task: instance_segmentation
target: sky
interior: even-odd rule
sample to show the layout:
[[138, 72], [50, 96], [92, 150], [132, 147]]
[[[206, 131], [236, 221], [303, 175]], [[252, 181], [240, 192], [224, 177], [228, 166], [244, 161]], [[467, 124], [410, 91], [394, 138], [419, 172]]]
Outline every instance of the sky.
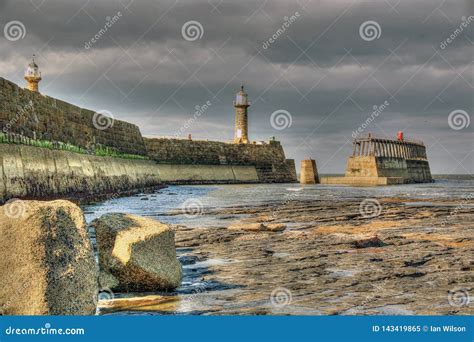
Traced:
[[179, 136], [185, 138], [189, 133], [196, 139], [231, 141], [234, 133], [233, 99], [243, 84], [252, 104], [249, 109], [249, 135], [251, 140], [266, 141], [273, 136], [283, 144], [287, 158], [316, 160], [320, 173], [343, 173], [354, 137], [372, 134], [393, 137], [401, 130], [405, 136], [424, 141], [433, 174], [455, 173], [459, 174], [474, 173], [473, 86], [474, 0], [387, 0], [365, 1], [333, 0], [262, 0], [258, 1], [204, 0], [100, 0], [0, 0], [0, 23], [3, 33], [0, 37], [0, 76], [24, 86], [23, 73], [33, 53], [42, 72], [41, 92], [88, 109], [110, 112], [114, 118], [137, 124], [144, 136]]

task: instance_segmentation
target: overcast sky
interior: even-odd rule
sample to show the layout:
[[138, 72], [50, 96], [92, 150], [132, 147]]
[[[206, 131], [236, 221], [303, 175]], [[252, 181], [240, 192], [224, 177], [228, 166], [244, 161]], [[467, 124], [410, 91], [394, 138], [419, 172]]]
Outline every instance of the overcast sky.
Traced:
[[[92, 110], [108, 110], [116, 118], [136, 123], [145, 136], [173, 136], [176, 132], [191, 133], [196, 139], [231, 140], [234, 132], [234, 111], [232, 104], [235, 94], [243, 83], [252, 103], [249, 109], [249, 135], [252, 140], [266, 140], [273, 135], [283, 143], [288, 158], [315, 158], [321, 173], [343, 173], [347, 158], [352, 151], [352, 135], [371, 115], [375, 118], [362, 132], [393, 136], [402, 129], [406, 136], [424, 140], [433, 173], [474, 173], [474, 122], [467, 124], [473, 117], [473, 78], [474, 6], [471, 0], [378, 0], [374, 1], [314, 0], [231, 1], [207, 0], [168, 1], [156, 0], [30, 0], [0, 0], [0, 25], [5, 29], [19, 21], [26, 29], [17, 36], [13, 30], [0, 36], [0, 76], [24, 86], [23, 70], [34, 52], [42, 72], [41, 92]], [[210, 105], [187, 129], [182, 126], [193, 116], [196, 106]], [[377, 116], [372, 115], [375, 106], [381, 106], [386, 100], [389, 105]], [[280, 120], [272, 122], [271, 117], [276, 110], [278, 115]], [[280, 114], [290, 119], [292, 125], [285, 124]], [[99, 33], [108, 23], [107, 31]], [[452, 34], [455, 39], [445, 42]]]

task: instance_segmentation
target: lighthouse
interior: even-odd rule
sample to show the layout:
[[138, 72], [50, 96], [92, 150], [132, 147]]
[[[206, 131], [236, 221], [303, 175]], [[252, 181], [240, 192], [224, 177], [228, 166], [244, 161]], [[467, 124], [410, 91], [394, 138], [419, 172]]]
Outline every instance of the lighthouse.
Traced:
[[27, 89], [34, 92], [39, 92], [39, 88], [38, 85], [42, 78], [41, 77], [41, 73], [38, 66], [35, 61], [35, 55], [33, 55], [32, 60], [29, 64], [25, 72], [25, 74], [24, 78], [27, 82]]
[[249, 144], [248, 133], [248, 108], [250, 105], [248, 101], [248, 94], [244, 92], [244, 88], [245, 87], [241, 86], [241, 90], [236, 94], [236, 98], [234, 102], [235, 114], [235, 126], [234, 143], [239, 144]]

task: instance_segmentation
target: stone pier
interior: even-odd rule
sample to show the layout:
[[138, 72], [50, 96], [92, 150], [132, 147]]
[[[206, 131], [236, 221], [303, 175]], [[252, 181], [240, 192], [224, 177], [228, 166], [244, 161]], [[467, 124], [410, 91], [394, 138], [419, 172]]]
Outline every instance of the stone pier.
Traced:
[[423, 142], [415, 140], [395, 139], [376, 137], [369, 134], [367, 137], [354, 140], [354, 147], [352, 156], [349, 157], [345, 174], [345, 177], [325, 177], [321, 179], [321, 183], [326, 184], [371, 185], [382, 185], [412, 183], [421, 183], [432, 182], [431, 172], [427, 158], [426, 149]]
[[[12, 198], [42, 199], [49, 198], [62, 198], [81, 199], [123, 195], [166, 184], [291, 183], [297, 182], [294, 161], [286, 158], [282, 144], [274, 138], [267, 142], [249, 141], [247, 130], [247, 94], [242, 91], [237, 95], [235, 105], [239, 123], [236, 129], [242, 139], [233, 144], [228, 141], [213, 141], [193, 139], [144, 138], [136, 125], [115, 119], [33, 91], [28, 90], [0, 77], [0, 204]], [[34, 77], [36, 65], [29, 71]]]

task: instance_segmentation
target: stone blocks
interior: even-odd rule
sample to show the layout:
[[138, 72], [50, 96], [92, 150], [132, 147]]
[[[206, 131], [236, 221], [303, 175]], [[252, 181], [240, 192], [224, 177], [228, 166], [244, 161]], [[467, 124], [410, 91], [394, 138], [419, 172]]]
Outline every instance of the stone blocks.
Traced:
[[311, 159], [306, 159], [308, 160], [303, 160], [301, 161], [300, 182], [302, 184], [315, 184], [319, 183], [319, 179], [315, 160]]

